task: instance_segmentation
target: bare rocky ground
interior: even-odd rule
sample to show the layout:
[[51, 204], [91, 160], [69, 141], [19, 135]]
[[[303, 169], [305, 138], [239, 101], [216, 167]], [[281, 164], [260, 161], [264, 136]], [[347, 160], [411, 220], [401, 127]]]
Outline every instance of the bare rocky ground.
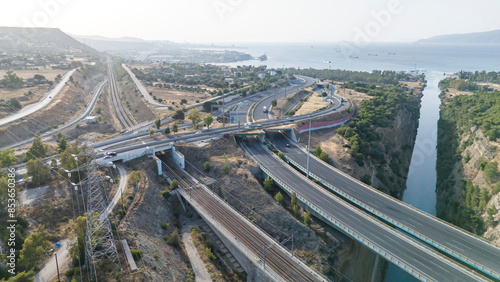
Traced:
[[[122, 274], [116, 281], [194, 281], [189, 261], [183, 247], [174, 247], [167, 244], [163, 237], [172, 233], [175, 229], [180, 227], [177, 217], [181, 211], [180, 205], [176, 197], [171, 197], [167, 200], [160, 193], [165, 190], [169, 190], [167, 186], [160, 184], [159, 178], [155, 175], [156, 162], [147, 158], [143, 158], [126, 164], [127, 170], [142, 170], [141, 182], [136, 189], [129, 187], [129, 191], [124, 196], [133, 195], [133, 200], [124, 199], [125, 204], [137, 202], [129, 214], [119, 224], [118, 231], [121, 239], [127, 239], [130, 247], [143, 251], [143, 257], [136, 262], [139, 269], [139, 272]], [[164, 223], [170, 223], [166, 231], [160, 226]], [[124, 265], [129, 269], [125, 260]], [[155, 252], [158, 257], [154, 257]]]
[[121, 78], [119, 83], [120, 93], [120, 97], [125, 97], [124, 100], [128, 101], [128, 110], [138, 123], [156, 120], [157, 116], [146, 102], [142, 95], [128, 74], [126, 74]]

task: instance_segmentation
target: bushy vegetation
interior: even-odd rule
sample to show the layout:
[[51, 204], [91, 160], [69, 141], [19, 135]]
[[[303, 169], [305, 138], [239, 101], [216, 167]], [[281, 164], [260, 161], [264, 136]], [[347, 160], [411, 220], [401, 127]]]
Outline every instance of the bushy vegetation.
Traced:
[[493, 72], [495, 71], [487, 72], [485, 71], [467, 72], [462, 71], [458, 73], [460, 79], [466, 79], [470, 81], [479, 82], [491, 83], [500, 84], [500, 72]]
[[349, 126], [342, 126], [337, 129], [337, 133], [341, 135], [349, 141], [350, 153], [357, 161], [361, 166], [366, 158], [384, 165], [386, 162], [384, 158], [388, 148], [380, 142], [382, 136], [374, 130], [379, 127], [383, 128], [388, 127], [392, 124], [399, 110], [404, 110], [410, 113], [412, 120], [417, 120], [419, 116], [419, 102], [411, 94], [407, 93], [402, 85], [384, 85], [371, 90], [374, 97], [363, 101], [357, 114], [351, 121]]
[[[335, 81], [348, 82], [361, 82], [380, 85], [385, 84], [398, 85], [399, 81], [403, 81], [410, 80], [410, 77], [406, 74], [398, 72], [392, 71], [383, 71], [375, 70], [371, 72], [354, 71], [344, 70], [314, 69], [310, 68], [306, 69], [296, 69], [292, 68], [287, 70], [289, 73], [302, 75], [309, 76], [315, 78], [331, 80]], [[418, 78], [422, 81], [424, 80], [423, 75]]]
[[[453, 189], [455, 180], [450, 177], [457, 162], [461, 160], [462, 154], [473, 141], [475, 136], [471, 136], [467, 142], [460, 143], [460, 136], [474, 127], [478, 128], [492, 141], [497, 140], [500, 136], [500, 92], [487, 92], [479, 91], [473, 95], [462, 95], [451, 98], [441, 108], [440, 118], [438, 122], [438, 140], [437, 149], [438, 153], [437, 166], [437, 188], [439, 198], [437, 208], [437, 216], [465, 229], [478, 234], [484, 233], [485, 227], [481, 215], [484, 211], [489, 198], [488, 189], [474, 186], [471, 181], [466, 179], [462, 180], [461, 188], [462, 192], [457, 199]], [[484, 162], [480, 164], [480, 169], [484, 171], [485, 178], [490, 185], [494, 185], [498, 180], [498, 170], [496, 162]], [[466, 152], [464, 162], [471, 159]]]

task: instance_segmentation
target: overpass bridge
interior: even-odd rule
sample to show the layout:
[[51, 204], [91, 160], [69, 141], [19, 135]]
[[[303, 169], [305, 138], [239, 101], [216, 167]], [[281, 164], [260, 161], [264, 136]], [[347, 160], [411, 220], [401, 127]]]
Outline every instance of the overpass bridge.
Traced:
[[[484, 239], [461, 229], [381, 192], [376, 189], [357, 180], [320, 160], [311, 154], [309, 162], [309, 175], [327, 189], [353, 205], [373, 215], [383, 222], [392, 226], [423, 243], [486, 276], [496, 280], [500, 280], [500, 248], [491, 244]], [[267, 140], [273, 144], [278, 151], [284, 153], [286, 161], [305, 174], [307, 170], [307, 150], [294, 144], [282, 133], [268, 133]], [[316, 189], [325, 189], [321, 188], [315, 186]]]
[[258, 162], [262, 170], [267, 174], [289, 194], [295, 192], [299, 200], [320, 219], [345, 233], [349, 236], [367, 247], [382, 257], [391, 262], [419, 280], [424, 281], [487, 281], [486, 278], [470, 270], [442, 255], [433, 249], [402, 232], [377, 220], [373, 220], [371, 216], [354, 207], [339, 197], [326, 191], [289, 166], [282, 160], [277, 157], [263, 146], [255, 137], [246, 141], [239, 141], [240, 145]]

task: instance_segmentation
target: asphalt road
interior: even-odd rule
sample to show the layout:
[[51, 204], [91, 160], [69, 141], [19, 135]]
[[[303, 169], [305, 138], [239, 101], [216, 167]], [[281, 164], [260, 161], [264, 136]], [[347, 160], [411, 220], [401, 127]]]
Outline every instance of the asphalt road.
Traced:
[[484, 279], [466, 270], [422, 244], [410, 239], [406, 235], [383, 224], [348, 204], [339, 198], [327, 192], [301, 176], [291, 168], [271, 155], [254, 137], [245, 142], [241, 143], [243, 148], [264, 167], [268, 169], [287, 186], [292, 188], [296, 193], [315, 205], [329, 216], [346, 225], [363, 239], [376, 246], [388, 255], [396, 258], [403, 263], [413, 268], [429, 279], [436, 281], [479, 281]]
[[66, 84], [69, 79], [77, 69], [72, 69], [63, 75], [60, 82], [51, 90], [43, 95], [45, 96], [40, 102], [31, 104], [26, 106], [17, 112], [4, 118], [0, 119], [0, 126], [2, 126], [9, 123], [29, 115], [45, 107], [52, 102]]
[[[103, 88], [109, 80], [105, 80], [96, 90], [93, 96], [82, 114], [78, 118], [74, 120], [69, 123], [57, 128], [46, 132], [41, 134], [42, 138], [54, 135], [55, 134], [60, 131], [66, 130], [87, 117], [92, 111], [100, 95]], [[7, 148], [15, 148], [32, 142], [33, 138], [28, 139], [24, 140], [13, 145], [7, 146], [9, 147], [0, 148], [0, 150]]]
[[295, 84], [291, 86], [285, 88], [281, 88], [270, 93], [271, 94], [276, 93], [275, 95], [271, 95], [266, 98], [262, 100], [257, 104], [255, 106], [253, 110], [252, 116], [255, 121], [268, 120], [268, 113], [263, 112], [265, 106], [268, 111], [271, 106], [271, 101], [275, 99], [278, 100], [294, 93], [302, 89], [310, 86], [314, 84], [316, 80], [310, 77], [296, 76], [301, 78], [304, 82], [300, 84]]
[[[310, 172], [318, 176], [325, 182], [335, 187], [344, 193], [356, 199], [388, 217], [412, 230], [425, 236], [434, 242], [434, 246], [440, 249], [448, 248], [456, 254], [459, 254], [479, 264], [497, 272], [500, 271], [500, 248], [497, 247], [477, 237], [465, 232], [450, 224], [444, 222], [431, 215], [417, 209], [380, 192], [374, 188], [370, 188], [362, 183], [353, 179], [340, 171], [325, 163], [314, 158], [310, 158], [310, 163], [309, 168]], [[295, 145], [288, 139], [279, 133], [268, 133], [268, 140], [274, 144], [276, 148], [285, 154], [289, 158], [304, 168], [307, 166], [307, 155], [305, 151]], [[289, 143], [290, 147], [285, 146]]]

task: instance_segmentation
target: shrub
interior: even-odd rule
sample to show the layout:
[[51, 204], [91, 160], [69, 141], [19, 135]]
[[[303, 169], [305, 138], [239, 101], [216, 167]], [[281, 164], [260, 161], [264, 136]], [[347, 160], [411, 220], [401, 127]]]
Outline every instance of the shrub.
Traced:
[[263, 182], [263, 186], [266, 191], [270, 192], [272, 190], [273, 186], [273, 180], [269, 177], [267, 177]]
[[283, 201], [283, 196], [279, 191], [274, 197], [275, 201], [280, 205], [282, 205]]
[[138, 249], [132, 249], [130, 250], [133, 257], [135, 261], [139, 260], [142, 256], [143, 255], [143, 251]]
[[279, 152], [278, 155], [279, 158], [283, 160], [285, 159], [285, 154], [281, 152]]
[[216, 258], [216, 257], [211, 250], [212, 249], [207, 247], [206, 249], [206, 253], [207, 257], [211, 260], [215, 260]]
[[228, 174], [229, 172], [229, 167], [227, 163], [221, 168], [221, 172], [224, 174]]
[[170, 224], [170, 223], [165, 222], [165, 224], [164, 222], [161, 226], [162, 229], [167, 230]]
[[161, 195], [166, 199], [168, 199], [170, 196], [170, 192], [168, 191], [165, 191], [161, 192]]
[[167, 243], [168, 244], [175, 247], [180, 247], [181, 243], [181, 241], [178, 229], [176, 228], [170, 235], [166, 241]]
[[210, 161], [209, 163], [208, 161], [204, 163], [203, 167], [205, 172], [211, 171], [210, 170]]
[[158, 259], [158, 253], [153, 253], [153, 258]]
[[312, 222], [310, 215], [310, 211], [307, 211], [305, 215], [304, 216], [304, 224], [309, 227], [310, 227], [310, 226]]
[[174, 190], [178, 188], [178, 181], [175, 179], [173, 179], [169, 187], [171, 189], [169, 190]]

